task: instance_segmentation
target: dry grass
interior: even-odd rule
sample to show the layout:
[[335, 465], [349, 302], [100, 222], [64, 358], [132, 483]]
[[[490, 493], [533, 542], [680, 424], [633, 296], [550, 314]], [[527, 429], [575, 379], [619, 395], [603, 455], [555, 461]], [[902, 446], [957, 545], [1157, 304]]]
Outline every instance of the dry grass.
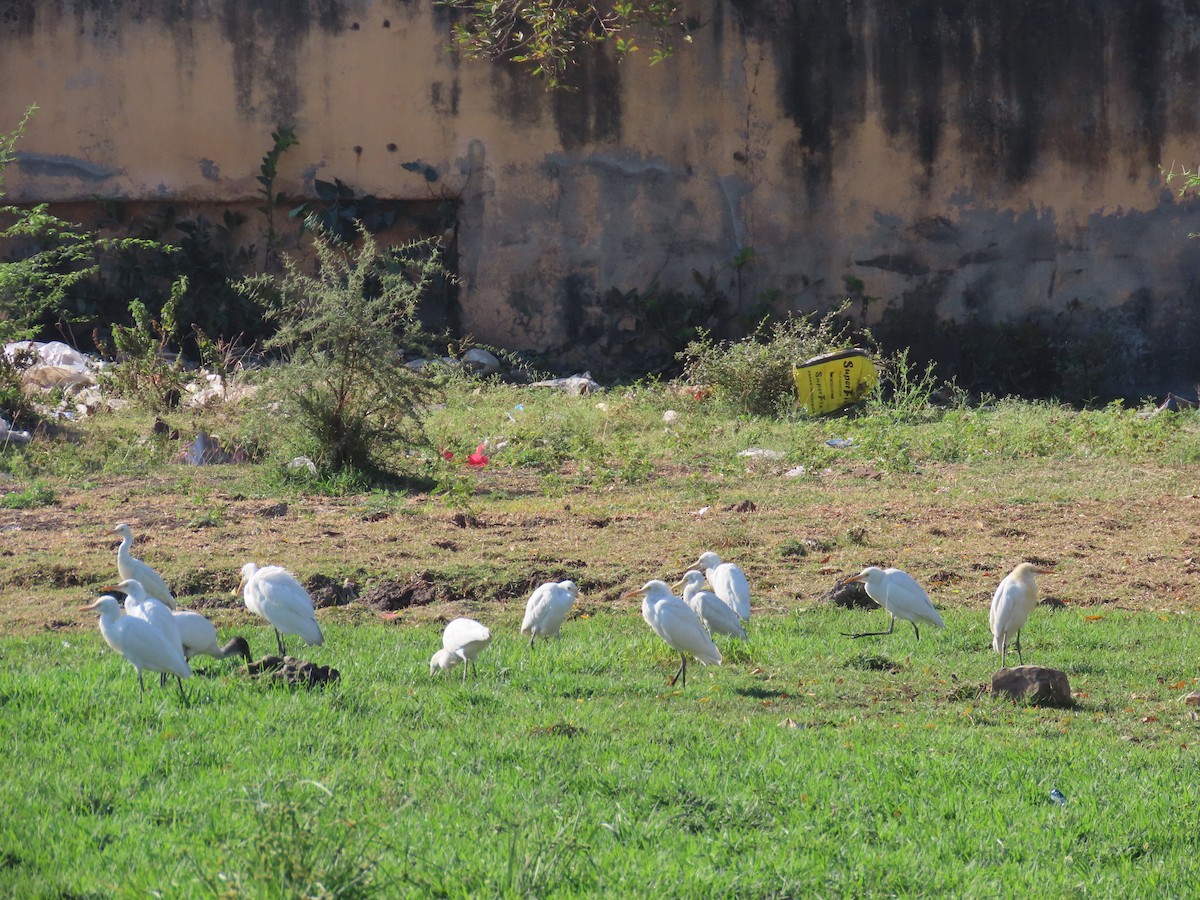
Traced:
[[[56, 484], [56, 506], [0, 511], [0, 626], [7, 634], [95, 626], [78, 608], [116, 578], [114, 524], [128, 521], [135, 531], [134, 553], [158, 568], [188, 604], [202, 606], [225, 625], [247, 616], [236, 597], [237, 570], [244, 561], [284, 564], [302, 577], [352, 578], [363, 591], [389, 579], [404, 582], [421, 573], [441, 585], [449, 601], [401, 611], [400, 621], [414, 623], [469, 612], [518, 619], [531, 586], [549, 578], [573, 577], [582, 587], [579, 611], [621, 604], [620, 594], [654, 577], [674, 577], [707, 549], [740, 563], [751, 576], [758, 614], [813, 604], [839, 578], [870, 564], [900, 565], [926, 584], [937, 606], [985, 608], [999, 579], [1022, 558], [1054, 566], [1058, 574], [1042, 581], [1043, 592], [1072, 605], [1177, 611], [1198, 606], [1200, 569], [1192, 557], [1198, 534], [1187, 470], [1087, 461], [1015, 463], [1000, 469], [950, 465], [924, 467], [919, 474], [889, 474], [849, 463], [814, 477], [787, 478], [779, 467], [757, 467], [740, 477], [663, 470], [646, 484], [574, 489], [559, 497], [546, 497], [533, 473], [495, 468], [480, 474], [471, 523], [431, 495], [286, 498], [247, 496], [244, 472], [231, 468], [171, 469], [156, 477], [108, 479], [82, 489]], [[377, 615], [359, 603], [320, 614], [339, 618]]]

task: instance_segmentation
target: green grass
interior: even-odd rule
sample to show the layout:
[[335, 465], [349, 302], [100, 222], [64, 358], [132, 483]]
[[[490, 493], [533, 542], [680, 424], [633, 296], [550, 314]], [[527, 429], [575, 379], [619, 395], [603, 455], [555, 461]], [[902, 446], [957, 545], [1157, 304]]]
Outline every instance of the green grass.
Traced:
[[[1036, 709], [978, 695], [995, 667], [982, 610], [946, 609], [947, 628], [916, 641], [905, 624], [889, 637], [851, 641], [838, 633], [885, 615], [819, 606], [752, 620], [749, 645], [730, 645], [722, 668], [691, 667], [686, 689], [667, 688], [676, 660], [630, 608], [567, 622], [562, 640], [527, 649], [510, 614], [490, 623], [498, 637], [480, 659], [477, 679], [429, 678], [428, 657], [438, 645], [437, 628], [327, 622], [327, 643], [303, 655], [341, 670], [339, 684], [316, 692], [249, 684], [231, 664], [202, 660], [188, 685], [191, 707], [155, 685], [139, 700], [133, 670], [103, 644], [96, 630], [0, 641], [0, 721], [11, 742], [0, 784], [0, 893], [15, 896], [296, 896], [846, 896], [1111, 896], [1171, 894], [1200, 877], [1198, 725], [1179, 698], [1195, 686], [1196, 616], [1108, 611], [1091, 620], [1081, 610], [1037, 611], [1023, 635], [1027, 660], [1064, 669], [1081, 695], [1071, 710]], [[243, 629], [261, 654], [274, 640], [265, 628]], [[1068, 797], [1062, 808], [1048, 798], [1055, 786]]]

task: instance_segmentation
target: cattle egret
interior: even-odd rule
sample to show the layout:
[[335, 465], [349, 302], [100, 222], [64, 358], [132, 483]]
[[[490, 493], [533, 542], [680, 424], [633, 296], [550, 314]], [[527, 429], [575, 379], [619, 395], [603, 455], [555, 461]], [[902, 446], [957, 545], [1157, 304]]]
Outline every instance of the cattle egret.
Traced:
[[673, 585], [673, 589], [683, 588], [683, 600], [699, 617], [711, 633], [724, 634], [746, 640], [747, 636], [736, 613], [714, 593], [703, 589], [705, 577], [703, 573], [694, 570], [686, 572], [680, 581]]
[[559, 582], [548, 582], [539, 586], [528, 599], [520, 631], [524, 635], [529, 635], [531, 649], [537, 636], [549, 637], [560, 635], [560, 630], [578, 594], [578, 586], [572, 581], [566, 580]]
[[218, 659], [222, 659], [237, 655], [243, 656], [248, 665], [252, 660], [250, 650], [246, 641], [238, 635], [233, 638], [222, 648], [218, 645], [216, 629], [208, 618], [193, 610], [175, 610], [172, 616], [178, 628], [185, 658], [189, 659], [198, 655], [206, 655]]
[[895, 568], [882, 569], [872, 566], [866, 568], [857, 575], [847, 578], [845, 583], [856, 582], [864, 584], [867, 594], [879, 605], [889, 612], [891, 619], [888, 631], [844, 634], [849, 637], [856, 638], [892, 634], [896, 617], [912, 623], [918, 642], [919, 636], [918, 621], [943, 629], [945, 624], [933, 605], [924, 589], [907, 573]]
[[260, 568], [252, 562], [242, 566], [240, 590], [243, 594], [245, 606], [250, 611], [266, 619], [275, 628], [280, 656], [286, 656], [282, 634], [298, 634], [309, 645], [323, 644], [323, 636], [316, 619], [313, 604], [309, 593], [290, 572], [279, 566], [267, 566]]
[[1023, 664], [1021, 653], [1020, 633], [1037, 601], [1036, 574], [1052, 574], [1051, 570], [1038, 567], [1030, 563], [1021, 562], [1000, 583], [994, 594], [991, 605], [989, 619], [993, 640], [993, 649], [1001, 655], [1003, 668], [1010, 638], [1015, 635], [1015, 648], [1018, 654], [1019, 662]]
[[175, 598], [163, 578], [151, 566], [131, 555], [131, 548], [133, 539], [131, 527], [127, 524], [119, 524], [113, 529], [113, 533], [120, 534], [122, 538], [117, 554], [117, 569], [121, 579], [133, 579], [140, 583], [148, 596], [157, 599], [173, 610], [176, 606]]
[[[182, 639], [171, 609], [158, 599], [147, 595], [143, 585], [135, 579], [125, 579], [112, 588], [105, 589], [124, 592], [126, 596], [124, 607], [127, 614], [147, 622], [162, 634], [171, 645], [183, 653]], [[165, 672], [160, 679], [165, 684], [166, 676]]]
[[670, 682], [672, 686], [682, 678], [682, 685], [686, 687], [686, 654], [690, 653], [701, 663], [719, 665], [722, 660], [721, 654], [704, 627], [699, 617], [682, 599], [674, 595], [668, 585], [660, 580], [651, 580], [641, 588], [624, 595], [626, 599], [641, 595], [643, 599], [641, 610], [643, 618], [658, 636], [681, 655], [681, 666]]
[[492, 637], [490, 630], [476, 620], [461, 617], [451, 620], [445, 627], [442, 637], [443, 648], [432, 656], [430, 662], [430, 674], [434, 675], [438, 671], [447, 671], [460, 664], [466, 663], [463, 672], [463, 682], [474, 663], [475, 658], [490, 644]]
[[742, 569], [735, 564], [722, 561], [713, 551], [702, 553], [692, 568], [703, 570], [712, 591], [738, 615], [741, 620], [748, 621], [751, 615], [750, 592], [748, 581]]
[[182, 687], [182, 679], [189, 677], [192, 673], [181, 650], [175, 646], [156, 628], [144, 620], [132, 615], [122, 615], [118, 601], [110, 595], [103, 595], [91, 604], [82, 608], [86, 611], [94, 610], [100, 613], [99, 626], [105, 640], [111, 648], [123, 656], [137, 671], [139, 686], [144, 695], [143, 670], [174, 675], [179, 679], [180, 691], [185, 703], [187, 699]]

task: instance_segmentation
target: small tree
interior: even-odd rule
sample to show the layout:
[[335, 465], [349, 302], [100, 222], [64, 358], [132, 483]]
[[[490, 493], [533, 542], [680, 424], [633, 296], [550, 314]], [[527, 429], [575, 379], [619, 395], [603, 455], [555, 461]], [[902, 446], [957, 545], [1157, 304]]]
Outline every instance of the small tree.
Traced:
[[284, 275], [278, 281], [264, 274], [241, 281], [241, 289], [262, 304], [278, 329], [265, 345], [283, 355], [283, 364], [273, 369], [270, 383], [279, 402], [276, 414], [303, 451], [325, 472], [374, 474], [394, 469], [389, 452], [421, 439], [421, 406], [431, 391], [429, 380], [404, 366], [403, 352], [427, 342], [416, 316], [418, 301], [435, 279], [444, 275], [438, 244], [431, 238], [382, 251], [365, 230], [360, 231], [357, 250], [318, 230], [314, 237], [317, 266], [313, 276], [302, 272], [294, 259], [284, 256]]

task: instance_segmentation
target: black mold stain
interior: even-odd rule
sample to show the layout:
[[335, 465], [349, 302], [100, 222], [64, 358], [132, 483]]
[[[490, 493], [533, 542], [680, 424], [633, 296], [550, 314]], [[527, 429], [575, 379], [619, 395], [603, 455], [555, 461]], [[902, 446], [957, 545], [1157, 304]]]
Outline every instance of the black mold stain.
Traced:
[[[1042, 154], [1099, 171], [1115, 155], [1134, 155], [1158, 166], [1166, 132], [1167, 97], [1195, 95], [1200, 81], [1196, 50], [1178, 20], [1181, 11], [1162, 0], [1108, 0], [1104, 2], [1033, 0], [1002, 4], [983, 0], [811, 0], [728, 0], [743, 31], [769, 40], [779, 73], [778, 92], [783, 110], [799, 130], [784, 166], [803, 180], [810, 193], [828, 184], [836, 140], [865, 119], [872, 93], [887, 133], [907, 141], [929, 176], [952, 127], [959, 136], [959, 148], [977, 160], [977, 176], [1017, 184], [1036, 174]], [[1127, 134], [1108, 121], [1108, 110], [1128, 93], [1134, 104], [1135, 127]]]
[[553, 97], [553, 110], [560, 141], [564, 149], [571, 150], [592, 143], [607, 141], [619, 141], [621, 136], [621, 80], [617, 61], [600, 46], [592, 45], [584, 48], [578, 63], [570, 68], [563, 79], [564, 90], [557, 91]]

